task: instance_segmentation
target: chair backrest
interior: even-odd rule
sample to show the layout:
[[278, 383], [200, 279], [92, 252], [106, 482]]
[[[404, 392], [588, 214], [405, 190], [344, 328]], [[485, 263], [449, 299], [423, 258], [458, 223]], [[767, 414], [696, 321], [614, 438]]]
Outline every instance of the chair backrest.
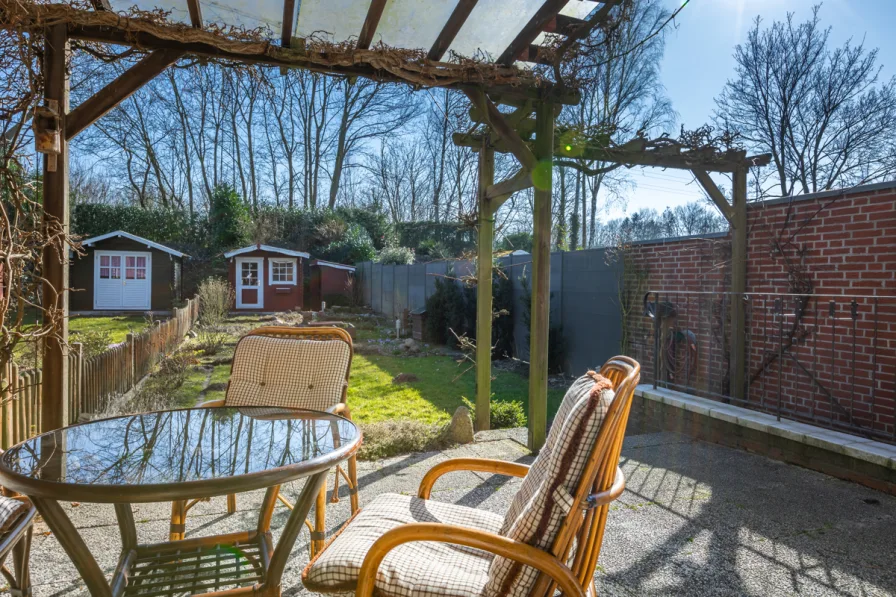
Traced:
[[[599, 375], [591, 372], [575, 381], [561, 405], [544, 447], [523, 483], [509, 510], [501, 533], [550, 552], [561, 561], [568, 562], [585, 589], [590, 584], [596, 565], [609, 504], [597, 504], [590, 496], [603, 493], [615, 499], [624, 487], [624, 478], [616, 475], [621, 448], [634, 390], [640, 378], [640, 365], [629, 357], [614, 357], [603, 366]], [[489, 590], [504, 595], [553, 595], [551, 580], [533, 570], [496, 557], [490, 570]], [[574, 545], [576, 549], [574, 558], [569, 557]]]
[[237, 343], [231, 369], [231, 376], [224, 403], [229, 406], [278, 406], [324, 410], [346, 400], [353, 350], [351, 337], [346, 330], [335, 327], [262, 327], [249, 332]]

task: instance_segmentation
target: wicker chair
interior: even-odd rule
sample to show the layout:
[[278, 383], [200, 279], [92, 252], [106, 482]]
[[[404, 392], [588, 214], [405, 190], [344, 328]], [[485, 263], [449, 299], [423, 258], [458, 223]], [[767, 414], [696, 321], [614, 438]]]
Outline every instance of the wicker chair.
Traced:
[[[8, 493], [4, 491], [4, 495], [0, 495], [0, 571], [8, 584], [8, 591], [11, 597], [27, 597], [31, 595], [32, 588], [30, 579], [29, 562], [30, 551], [33, 529], [33, 520], [37, 511], [27, 498]], [[6, 563], [7, 559], [12, 559], [12, 571], [7, 567]]]
[[[351, 419], [350, 411], [346, 403], [347, 390], [353, 352], [352, 339], [346, 330], [334, 327], [297, 328], [293, 327], [263, 327], [251, 331], [238, 342], [234, 355], [230, 380], [224, 400], [205, 402], [203, 406], [275, 406], [324, 410]], [[348, 462], [348, 473], [337, 466], [331, 502], [338, 502], [340, 475], [347, 482], [352, 514], [358, 510], [357, 458], [353, 455]], [[325, 539], [325, 509], [327, 489], [324, 485], [317, 499], [314, 524], [307, 523], [311, 533], [311, 554], [316, 554], [323, 546]], [[170, 530], [170, 541], [184, 538], [186, 514], [195, 504], [208, 498], [201, 498], [186, 502], [173, 502]], [[231, 494], [227, 498], [228, 513], [236, 512], [236, 496]], [[291, 510], [293, 506], [281, 493], [277, 498]], [[317, 359], [312, 369], [306, 368], [313, 359]]]
[[[487, 595], [546, 597], [559, 588], [567, 596], [597, 595], [593, 580], [610, 504], [623, 492], [625, 481], [618, 464], [633, 393], [640, 377], [640, 364], [626, 357], [614, 357], [603, 366], [599, 375], [591, 372], [577, 380], [566, 394], [541, 453], [531, 467], [511, 462], [473, 458], [454, 459], [436, 465], [422, 478], [417, 497], [388, 494], [379, 496], [363, 508], [304, 569], [302, 578], [307, 590], [329, 594], [355, 591], [358, 597], [393, 597], [413, 595], [468, 597]], [[434, 483], [445, 473], [462, 470], [525, 477], [505, 517], [472, 508], [429, 500]]]

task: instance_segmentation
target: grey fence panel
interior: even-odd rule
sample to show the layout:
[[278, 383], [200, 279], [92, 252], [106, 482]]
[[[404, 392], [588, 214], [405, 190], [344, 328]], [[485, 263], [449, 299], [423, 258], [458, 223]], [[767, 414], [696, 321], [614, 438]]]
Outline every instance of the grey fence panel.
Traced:
[[400, 316], [403, 311], [409, 307], [409, 290], [408, 286], [409, 282], [409, 265], [401, 265], [399, 266], [394, 266], [394, 279], [393, 284], [394, 290], [393, 307], [394, 315]]
[[416, 264], [408, 267], [409, 287], [408, 295], [409, 309], [413, 311], [425, 308], [426, 296], [425, 286], [426, 286], [426, 264]]
[[618, 301], [618, 281], [621, 270], [621, 264], [608, 265], [604, 248], [564, 253], [563, 261], [563, 276], [561, 316], [566, 355], [566, 372], [576, 376], [590, 369], [596, 369], [609, 358], [620, 353], [621, 333], [621, 320]]
[[371, 286], [372, 292], [370, 305], [373, 310], [378, 313], [383, 311], [383, 306], [382, 297], [383, 291], [382, 280], [383, 282], [382, 270], [383, 266], [380, 264], [372, 264], [371, 269], [372, 273], [371, 278]]
[[395, 315], [394, 306], [394, 291], [395, 265], [382, 265], [382, 305], [381, 312], [389, 316]]
[[564, 253], [562, 252], [551, 253], [550, 260], [550, 273], [549, 288], [550, 286], [549, 325], [552, 327], [562, 327], [563, 325], [561, 310], [561, 306], [563, 298], [562, 293], [563, 271], [562, 272]]
[[372, 291], [372, 269], [373, 263], [368, 261], [361, 264], [360, 268], [361, 274], [361, 281], [363, 292], [363, 301], [365, 305], [371, 305]]
[[448, 262], [434, 262], [426, 264], [425, 295], [427, 298], [433, 294], [435, 290], [435, 283], [438, 278], [446, 275], [448, 268]]
[[[525, 322], [524, 311], [529, 311], [528, 301], [530, 297], [532, 268], [531, 261], [531, 255], [511, 255], [511, 266], [508, 273], [512, 281], [515, 306], [513, 310], [515, 355], [519, 359], [528, 361], [529, 356], [529, 325]], [[525, 275], [528, 291], [524, 286], [522, 280]]]

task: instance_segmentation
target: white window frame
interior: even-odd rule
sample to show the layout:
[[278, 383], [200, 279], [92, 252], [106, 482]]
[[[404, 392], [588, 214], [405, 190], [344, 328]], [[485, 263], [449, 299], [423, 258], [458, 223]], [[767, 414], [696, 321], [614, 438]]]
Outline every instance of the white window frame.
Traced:
[[[297, 274], [298, 267], [296, 258], [280, 258], [268, 257], [269, 266], [268, 269], [269, 270], [268, 283], [269, 286], [293, 286], [297, 285]], [[292, 282], [274, 282], [274, 264], [291, 264], [293, 271]]]

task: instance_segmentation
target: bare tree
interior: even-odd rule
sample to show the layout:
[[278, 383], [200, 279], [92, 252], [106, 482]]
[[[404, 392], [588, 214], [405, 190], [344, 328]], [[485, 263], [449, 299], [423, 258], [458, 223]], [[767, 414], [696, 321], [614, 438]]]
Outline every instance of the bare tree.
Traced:
[[792, 13], [782, 22], [777, 21], [765, 29], [758, 17], [745, 43], [735, 48], [736, 72], [717, 100], [716, 120], [722, 127], [736, 131], [757, 151], [772, 153], [773, 159], [763, 193], [790, 196], [796, 192], [809, 193], [892, 177], [896, 169], [892, 156], [892, 140], [896, 132], [896, 78], [879, 83], [881, 67], [877, 65], [878, 49], [866, 50], [863, 43], [855, 44], [850, 40], [838, 48], [829, 48], [830, 28], [822, 29], [819, 19], [820, 6], [816, 6], [809, 21], [797, 24]]

